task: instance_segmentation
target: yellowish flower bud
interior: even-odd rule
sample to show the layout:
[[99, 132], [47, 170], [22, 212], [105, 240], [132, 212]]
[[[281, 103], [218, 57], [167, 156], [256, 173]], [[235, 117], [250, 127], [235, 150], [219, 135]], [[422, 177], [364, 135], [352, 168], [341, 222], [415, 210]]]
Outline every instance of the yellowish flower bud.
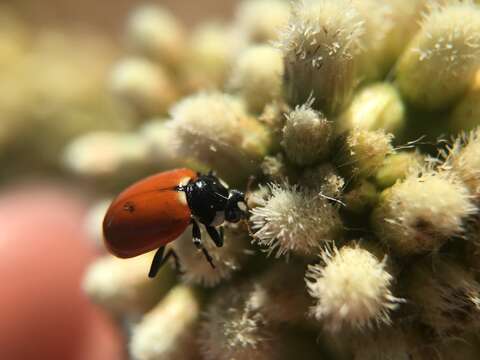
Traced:
[[182, 25], [179, 22], [167, 9], [150, 4], [141, 6], [134, 10], [129, 17], [127, 25], [126, 37], [127, 43], [133, 50], [141, 55], [145, 55], [169, 67], [177, 68], [185, 53], [186, 43], [185, 32]]
[[409, 152], [403, 151], [388, 155], [381, 166], [375, 174], [375, 183], [382, 188], [386, 188], [391, 186], [398, 180], [402, 180], [410, 173], [422, 167], [423, 161], [422, 155], [417, 152]]
[[294, 106], [303, 104], [312, 96], [315, 100], [312, 106], [316, 109], [323, 111], [328, 115], [339, 112], [349, 100], [356, 84], [356, 66], [360, 53], [360, 39], [363, 32], [363, 22], [359, 14], [348, 0], [306, 0], [294, 4], [293, 12], [288, 25], [280, 37], [279, 46], [284, 55], [285, 67], [284, 85], [286, 98], [289, 104]]
[[104, 132], [91, 132], [79, 137], [75, 139], [64, 149], [63, 160], [65, 167], [72, 172], [81, 176], [92, 177], [104, 176], [119, 172], [121, 169], [143, 167], [147, 162], [148, 151], [147, 147], [140, 137], [134, 134], [126, 133]]
[[310, 255], [316, 252], [329, 241], [338, 239], [342, 232], [342, 225], [337, 208], [322, 194], [318, 194], [315, 190], [301, 189], [295, 186], [269, 184], [270, 195], [259, 200], [259, 205], [251, 210], [252, 214], [250, 218], [254, 232], [254, 241], [268, 249], [269, 253], [274, 253], [278, 256], [290, 253], [305, 255]]
[[386, 157], [394, 152], [391, 142], [393, 139], [393, 135], [385, 133], [383, 130], [372, 131], [360, 129], [352, 129], [346, 137], [344, 145], [342, 161], [339, 165], [341, 169], [343, 168], [349, 173], [354, 176], [363, 177], [368, 177], [375, 174], [382, 165]]
[[198, 359], [198, 350], [196, 345], [195, 330], [196, 322], [200, 314], [200, 306], [193, 292], [190, 288], [183, 286], [175, 286], [168, 294], [155, 308], [145, 315], [140, 323], [132, 328], [132, 336], [129, 347], [132, 357], [139, 360], [171, 360], [182, 359], [191, 360]]
[[239, 30], [246, 38], [247, 42], [260, 43], [267, 43], [278, 39], [280, 29], [288, 23], [290, 12], [290, 7], [287, 1], [279, 0], [248, 0], [240, 3], [236, 13], [235, 23]]
[[259, 113], [263, 111], [266, 104], [280, 97], [282, 88], [283, 62], [281, 53], [276, 49], [268, 45], [259, 45], [246, 48], [239, 56], [232, 70], [229, 81], [229, 87], [240, 94], [245, 101], [250, 111], [255, 113]]
[[391, 0], [387, 1], [379, 0], [353, 0], [353, 4], [365, 20], [365, 31], [362, 37], [362, 45], [365, 50], [360, 62], [359, 69], [361, 79], [365, 81], [377, 80], [385, 77], [391, 67], [409, 40], [418, 28], [418, 20], [422, 3], [427, 2], [424, 0]]
[[270, 137], [265, 127], [254, 119], [248, 117], [242, 102], [234, 97], [219, 93], [200, 93], [186, 98], [175, 105], [171, 110], [173, 131], [176, 150], [180, 156], [192, 157], [206, 164], [219, 172], [219, 175], [230, 183], [241, 182], [254, 172], [256, 167], [264, 157], [270, 145]]
[[230, 279], [234, 273], [240, 270], [248, 257], [248, 232], [240, 225], [230, 225], [225, 227], [224, 244], [222, 247], [216, 247], [206, 232], [202, 228], [202, 233], [203, 245], [208, 251], [212, 257], [215, 269], [212, 268], [202, 251], [198, 250], [192, 242], [191, 228], [188, 228], [183, 235], [172, 243], [172, 247], [178, 255], [182, 272], [183, 272], [182, 278], [186, 283], [211, 287], [218, 285], [221, 282]]
[[359, 91], [354, 97], [351, 104], [341, 116], [339, 120], [339, 127], [341, 131], [354, 129], [373, 130], [383, 130], [396, 136], [401, 135], [406, 125], [405, 110], [404, 105], [396, 88], [390, 84], [386, 83], [377, 83], [368, 86]]
[[281, 144], [288, 159], [293, 163], [300, 166], [304, 166], [311, 165], [325, 159], [329, 154], [331, 143], [333, 139], [333, 131], [331, 122], [327, 120], [323, 114], [312, 109], [312, 100], [305, 104], [297, 107], [286, 116], [285, 125], [283, 129], [283, 136]]
[[403, 255], [414, 254], [432, 251], [441, 247], [450, 237], [462, 234], [465, 220], [476, 211], [468, 190], [456, 176], [448, 172], [441, 172], [425, 169], [424, 171], [410, 174], [402, 181], [397, 183], [383, 192], [380, 198], [379, 203], [373, 214], [372, 222], [377, 236], [398, 253]]
[[182, 79], [187, 91], [190, 92], [208, 89], [222, 89], [230, 70], [239, 46], [239, 39], [237, 34], [233, 32], [231, 28], [218, 23], [206, 23], [193, 30], [189, 43], [188, 53], [182, 66]]
[[463, 131], [468, 131], [473, 130], [479, 126], [480, 126], [480, 70], [477, 74], [478, 80], [478, 87], [471, 90], [466, 94], [454, 108], [448, 119], [448, 125], [450, 132], [457, 134]]
[[164, 114], [177, 97], [177, 91], [173, 83], [164, 69], [158, 65], [140, 58], [127, 58], [116, 64], [111, 74], [110, 87], [113, 94], [130, 106], [136, 112], [140, 115]]
[[323, 323], [325, 329], [330, 332], [336, 332], [342, 330], [364, 330], [376, 325], [391, 324], [390, 312], [396, 309], [403, 300], [392, 295], [392, 287], [393, 277], [386, 269], [386, 258], [379, 259], [373, 254], [357, 245], [354, 246], [345, 246], [340, 249], [335, 248], [324, 251], [321, 257], [324, 264], [318, 265], [311, 265], [306, 275], [307, 287], [310, 294], [315, 300], [315, 304], [311, 309], [311, 315]]
[[480, 63], [480, 9], [470, 1], [450, 0], [443, 6], [433, 6], [429, 14], [424, 17], [421, 28], [401, 57], [396, 68], [396, 82], [403, 96], [416, 107], [428, 110], [444, 109], [459, 99], [466, 91]]
[[97, 260], [89, 267], [83, 281], [83, 288], [92, 300], [117, 316], [127, 316], [136, 317], [151, 309], [166, 293], [173, 284], [173, 273], [168, 267], [164, 267], [153, 281], [147, 275], [154, 253], [150, 253], [129, 259], [119, 259], [109, 255], [103, 257]]

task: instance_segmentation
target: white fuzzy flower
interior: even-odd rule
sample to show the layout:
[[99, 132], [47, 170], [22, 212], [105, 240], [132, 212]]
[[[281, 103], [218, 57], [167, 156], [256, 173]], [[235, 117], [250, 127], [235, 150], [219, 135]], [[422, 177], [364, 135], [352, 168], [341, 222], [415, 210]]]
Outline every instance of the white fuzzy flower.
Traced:
[[327, 120], [323, 114], [310, 108], [313, 102], [313, 99], [302, 105], [298, 106], [292, 111], [286, 115], [286, 119], [281, 144], [289, 160], [295, 164], [302, 166], [311, 165], [316, 162], [323, 160], [329, 155], [330, 146], [333, 139], [332, 133], [333, 131], [331, 122]]
[[318, 320], [323, 322], [324, 326], [328, 331], [335, 332], [342, 329], [363, 330], [373, 325], [391, 324], [390, 312], [398, 307], [403, 300], [393, 296], [391, 291], [393, 276], [386, 270], [386, 258], [380, 261], [372, 253], [357, 246], [344, 246], [339, 250], [335, 247], [331, 250], [325, 250], [322, 255], [323, 264], [310, 266], [306, 276], [308, 290], [311, 296], [315, 299], [316, 303], [311, 310], [312, 315]]
[[477, 211], [472, 202], [472, 198], [466, 186], [453, 174], [446, 171], [437, 172], [433, 170], [426, 169], [422, 172], [414, 173], [406, 177], [402, 182], [398, 182], [383, 193], [379, 203], [373, 214], [373, 225], [378, 237], [401, 254], [410, 254], [426, 252], [436, 250], [446, 241], [453, 236], [462, 234], [465, 220]]
[[259, 200], [259, 204], [251, 210], [252, 214], [250, 219], [254, 233], [254, 241], [267, 248], [270, 253], [275, 252], [277, 256], [292, 252], [296, 254], [307, 255], [312, 254], [328, 241], [334, 240], [342, 233], [342, 224], [337, 209], [324, 195], [308, 189], [301, 189], [296, 186], [269, 184], [270, 195]]

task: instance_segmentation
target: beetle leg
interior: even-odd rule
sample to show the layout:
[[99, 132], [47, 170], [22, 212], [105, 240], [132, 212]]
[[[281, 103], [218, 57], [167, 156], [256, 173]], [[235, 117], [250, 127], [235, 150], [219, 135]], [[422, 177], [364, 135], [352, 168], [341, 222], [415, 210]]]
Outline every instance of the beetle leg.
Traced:
[[210, 237], [218, 248], [223, 246], [223, 227], [220, 228], [220, 234], [215, 227], [211, 226], [206, 226], [206, 229]]
[[191, 220], [192, 226], [192, 240], [197, 249], [203, 250], [202, 251], [206, 259], [215, 270], [215, 266], [213, 263], [213, 259], [206, 249], [204, 248], [202, 243], [201, 236], [200, 228], [197, 222], [192, 218]]
[[165, 250], [165, 245], [157, 250], [152, 261], [151, 267], [149, 272], [148, 277], [153, 278], [156, 276], [160, 268], [167, 262], [170, 257], [174, 258], [175, 267], [178, 272], [182, 273], [178, 256], [172, 249], [169, 249], [167, 253], [164, 256]]

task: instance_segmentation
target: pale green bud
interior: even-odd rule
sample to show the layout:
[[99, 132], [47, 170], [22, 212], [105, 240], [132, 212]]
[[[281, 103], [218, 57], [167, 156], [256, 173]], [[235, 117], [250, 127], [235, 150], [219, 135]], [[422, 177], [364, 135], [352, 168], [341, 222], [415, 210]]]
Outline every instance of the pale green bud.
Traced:
[[401, 57], [396, 68], [396, 82], [403, 96], [416, 107], [427, 110], [436, 110], [443, 109], [451, 105], [465, 93], [480, 63], [480, 9], [469, 1], [451, 0], [444, 6], [434, 6], [429, 13], [424, 17], [421, 28]]
[[405, 122], [406, 120], [405, 107], [398, 91], [394, 86], [388, 83], [377, 83], [368, 86], [359, 91], [354, 97], [350, 105], [338, 120], [340, 131], [355, 129], [374, 130], [383, 130], [397, 136], [401, 134], [406, 126]]

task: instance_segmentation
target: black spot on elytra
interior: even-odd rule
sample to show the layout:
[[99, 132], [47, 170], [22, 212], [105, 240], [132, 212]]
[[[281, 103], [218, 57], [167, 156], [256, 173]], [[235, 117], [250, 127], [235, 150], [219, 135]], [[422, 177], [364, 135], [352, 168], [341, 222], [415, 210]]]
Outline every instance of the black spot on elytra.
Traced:
[[126, 202], [123, 207], [123, 210], [129, 212], [129, 213], [133, 213], [135, 210], [135, 206], [133, 202]]

